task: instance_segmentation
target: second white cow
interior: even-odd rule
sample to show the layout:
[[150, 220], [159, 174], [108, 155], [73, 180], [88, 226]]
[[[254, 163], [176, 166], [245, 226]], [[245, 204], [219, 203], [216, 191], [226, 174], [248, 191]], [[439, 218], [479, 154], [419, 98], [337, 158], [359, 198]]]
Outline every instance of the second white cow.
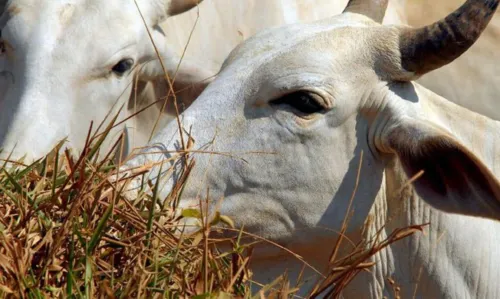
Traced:
[[[249, 39], [233, 51], [225, 62], [219, 75], [181, 116], [186, 131], [191, 131], [195, 147], [201, 151], [191, 153], [196, 163], [182, 194], [180, 207], [194, 207], [209, 194], [211, 212], [217, 207], [246, 230], [279, 243], [302, 256], [317, 269], [324, 271], [346, 214], [351, 216], [346, 236], [355, 243], [364, 238], [370, 239], [380, 230], [382, 239], [397, 228], [431, 222], [425, 234], [418, 234], [389, 247], [374, 258], [377, 263], [370, 272], [362, 272], [344, 294], [344, 298], [379, 298], [396, 296], [387, 278], [393, 278], [401, 287], [401, 298], [497, 298], [500, 293], [500, 221], [500, 123], [456, 105], [414, 82], [418, 78], [453, 61], [473, 45], [492, 17], [499, 0], [468, 0], [462, 7], [436, 23], [419, 29], [379, 25], [387, 2], [378, 0], [352, 0], [344, 14], [313, 23], [292, 25], [263, 32]], [[269, 283], [287, 269], [294, 280], [301, 271], [303, 264], [287, 253], [262, 245], [255, 253], [252, 266], [257, 282]], [[129, 163], [133, 167], [165, 160], [164, 171], [171, 162], [172, 152], [182, 146], [177, 126], [171, 123], [155, 137], [148, 150]], [[180, 160], [162, 180], [161, 199], [167, 195], [178, 177], [182, 165]], [[305, 296], [318, 276], [306, 267], [306, 283], [299, 293]], [[350, 198], [355, 189], [360, 162], [359, 185], [350, 211]], [[407, 180], [422, 170], [423, 174], [410, 185]], [[149, 177], [155, 181], [159, 166], [150, 172]], [[350, 252], [350, 244], [345, 241], [343, 250]], [[254, 155], [243, 153], [260, 151]]]

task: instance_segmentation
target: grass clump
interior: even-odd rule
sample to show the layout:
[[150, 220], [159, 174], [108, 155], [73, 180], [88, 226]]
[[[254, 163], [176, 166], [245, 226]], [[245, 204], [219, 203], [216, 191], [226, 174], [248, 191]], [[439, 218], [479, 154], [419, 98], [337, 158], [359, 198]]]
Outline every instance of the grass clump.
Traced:
[[[121, 138], [103, 158], [99, 158], [99, 148], [110, 131], [111, 125], [104, 134], [89, 136], [81, 156], [75, 156], [68, 150], [61, 152], [62, 142], [47, 156], [26, 166], [22, 161], [5, 161], [0, 166], [0, 298], [210, 298], [251, 297], [249, 285], [251, 273], [248, 269], [252, 249], [241, 242], [243, 236], [250, 236], [241, 231], [232, 239], [213, 238], [210, 234], [212, 226], [222, 222], [231, 225], [231, 220], [220, 214], [210, 222], [204, 220], [203, 211], [185, 209], [181, 216], [199, 218], [201, 225], [198, 233], [184, 234], [178, 224], [179, 216], [157, 197], [158, 185], [145, 182], [151, 192], [140, 193], [140, 199], [131, 201], [124, 198], [123, 189], [125, 185], [110, 179], [118, 170], [111, 154], [120, 144]], [[386, 240], [381, 240], [370, 246], [359, 244], [350, 255], [337, 259], [332, 253], [331, 271], [314, 289], [313, 297], [322, 293], [337, 297], [356, 274], [373, 266], [368, 260], [377, 252], [392, 243], [422, 228], [413, 227], [397, 231]], [[291, 296], [298, 290], [289, 288], [285, 276], [262, 288], [261, 293], [252, 295], [259, 297]], [[178, 155], [186, 161], [186, 178], [192, 164], [186, 155]], [[220, 242], [229, 242], [229, 249], [223, 252], [217, 248]], [[144, 174], [146, 168], [132, 173], [127, 179]], [[185, 179], [181, 179], [173, 191], [180, 192]]]
[[[187, 235], [174, 233], [179, 230], [173, 211], [159, 207], [157, 195], [142, 194], [141, 200], [135, 203], [124, 199], [122, 195], [123, 184], [113, 183], [110, 177], [117, 171], [111, 153], [120, 143], [120, 139], [104, 158], [98, 159], [99, 148], [107, 133], [88, 138], [83, 153], [75, 158], [68, 149], [59, 155], [62, 142], [47, 156], [29, 165], [24, 164], [20, 161], [4, 161], [0, 168], [0, 298], [86, 298], [103, 297], [120, 298], [139, 297], [143, 298], [188, 297], [210, 293], [217, 296], [225, 294], [243, 294], [248, 291], [243, 282], [243, 271], [238, 269], [243, 262], [241, 255], [245, 250], [241, 248], [223, 255], [211, 250], [215, 242], [202, 233]], [[236, 272], [240, 273], [241, 279], [235, 279]]]

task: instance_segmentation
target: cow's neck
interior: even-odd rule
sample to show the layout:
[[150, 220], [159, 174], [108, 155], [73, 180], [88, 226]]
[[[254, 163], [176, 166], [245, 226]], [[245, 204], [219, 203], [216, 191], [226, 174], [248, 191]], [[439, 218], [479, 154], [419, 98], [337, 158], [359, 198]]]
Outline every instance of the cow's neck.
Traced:
[[[500, 286], [495, 282], [495, 278], [500, 276], [500, 254], [500, 236], [494, 232], [500, 231], [500, 222], [471, 217], [443, 213], [428, 206], [409, 186], [404, 187], [408, 179], [396, 159], [390, 162], [385, 172], [386, 192], [384, 205], [388, 211], [384, 215], [386, 223], [385, 229], [388, 234], [394, 229], [411, 225], [430, 223], [423, 234], [417, 234], [397, 243], [375, 257], [378, 262], [377, 269], [359, 280], [361, 284], [371, 280], [371, 291], [376, 295], [382, 288], [386, 289], [384, 296], [395, 297], [387, 278], [392, 277], [401, 288], [402, 298], [494, 298], [500, 294]], [[500, 171], [500, 123], [456, 105], [415, 84], [415, 91], [418, 96], [418, 102], [414, 103], [423, 112], [425, 117], [449, 130], [461, 142], [470, 149], [499, 177]]]
[[[361, 272], [344, 293], [344, 298], [395, 298], [394, 288], [387, 279], [392, 278], [400, 288], [401, 298], [496, 298], [500, 291], [500, 287], [493, 278], [500, 276], [500, 246], [500, 235], [493, 233], [500, 230], [500, 223], [477, 218], [446, 214], [431, 208], [415, 193], [412, 187], [407, 185], [408, 179], [397, 160], [391, 160], [387, 166], [384, 175], [384, 183], [374, 203], [368, 220], [363, 230], [368, 239], [381, 230], [381, 238], [386, 237], [396, 229], [414, 225], [431, 223], [424, 229], [424, 233], [418, 233], [400, 241], [375, 255], [376, 266], [369, 272]], [[410, 90], [419, 99], [399, 99], [403, 102], [413, 105], [431, 121], [440, 125], [447, 129], [484, 161], [498, 176], [500, 172], [500, 143], [493, 140], [500, 140], [500, 123], [496, 122], [458, 106], [415, 84]], [[301, 271], [303, 264], [289, 254], [278, 254], [253, 262], [254, 279], [261, 282], [270, 282], [287, 269], [292, 282]], [[313, 266], [324, 272], [331, 249], [332, 239], [327, 240], [316, 240], [311, 252], [294, 247], [294, 251], [302, 256]], [[311, 279], [298, 294], [304, 296], [319, 276], [306, 267], [303, 276]], [[401, 90], [401, 95], [408, 94]]]

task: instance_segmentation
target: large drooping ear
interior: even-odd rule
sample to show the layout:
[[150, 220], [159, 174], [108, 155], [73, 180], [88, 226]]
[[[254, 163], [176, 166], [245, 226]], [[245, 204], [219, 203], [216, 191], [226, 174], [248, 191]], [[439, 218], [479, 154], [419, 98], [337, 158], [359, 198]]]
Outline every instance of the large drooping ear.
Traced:
[[458, 141], [444, 130], [425, 122], [405, 117], [395, 122], [381, 133], [382, 151], [391, 152], [397, 155], [407, 175], [411, 178], [422, 170], [424, 174], [413, 182], [415, 190], [426, 202], [436, 208], [447, 212], [488, 218], [500, 220], [500, 182], [484, 164], [477, 157]]
[[147, 18], [149, 25], [156, 25], [161, 23], [169, 17], [186, 12], [196, 6], [204, 0], [136, 0], [142, 14]]
[[343, 12], [344, 13], [348, 12], [362, 14], [370, 18], [376, 22], [382, 23], [388, 4], [388, 0], [350, 0], [347, 5]]

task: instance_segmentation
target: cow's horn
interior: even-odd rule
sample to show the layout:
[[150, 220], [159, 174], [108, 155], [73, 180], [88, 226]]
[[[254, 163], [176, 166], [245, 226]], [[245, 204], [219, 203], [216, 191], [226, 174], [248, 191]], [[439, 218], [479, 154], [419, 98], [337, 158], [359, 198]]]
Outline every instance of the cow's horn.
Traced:
[[140, 12], [147, 20], [148, 25], [157, 25], [165, 21], [167, 18], [186, 12], [196, 6], [204, 0], [135, 0]]
[[451, 62], [457, 58], [470, 48], [479, 37], [491, 19], [499, 3], [499, 0], [468, 0], [465, 4], [442, 20], [426, 27], [415, 29], [403, 29], [400, 34], [399, 41], [402, 67], [407, 71], [411, 72], [417, 77], [431, 71], [439, 68]]
[[384, 17], [386, 9], [388, 4], [388, 0], [350, 0], [347, 5], [343, 12], [348, 12], [362, 14], [368, 17], [377, 22], [381, 23]]

